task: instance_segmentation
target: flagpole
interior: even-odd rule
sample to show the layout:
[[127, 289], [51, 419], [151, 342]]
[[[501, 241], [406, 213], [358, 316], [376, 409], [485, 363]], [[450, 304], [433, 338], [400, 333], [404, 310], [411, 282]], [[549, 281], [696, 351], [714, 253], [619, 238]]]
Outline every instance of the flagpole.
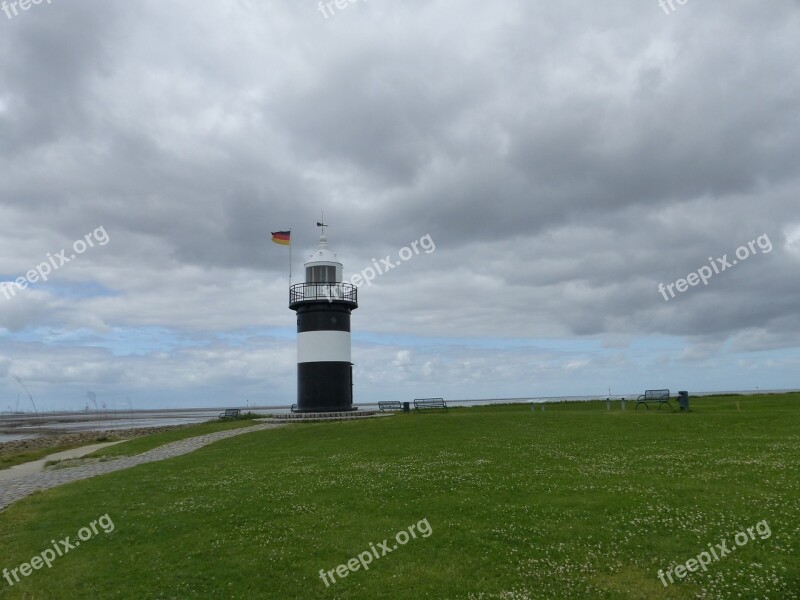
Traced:
[[292, 284], [292, 255], [291, 230], [286, 231], [272, 232], [272, 242], [282, 245], [289, 245], [289, 270], [290, 288]]

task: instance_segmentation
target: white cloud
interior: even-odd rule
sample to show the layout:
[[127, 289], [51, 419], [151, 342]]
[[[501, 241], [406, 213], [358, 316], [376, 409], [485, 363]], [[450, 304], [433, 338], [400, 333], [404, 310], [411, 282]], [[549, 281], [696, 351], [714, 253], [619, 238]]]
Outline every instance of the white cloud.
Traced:
[[[785, 352], [769, 372], [776, 383], [788, 380], [796, 338], [800, 228], [797, 222], [800, 81], [795, 66], [800, 43], [792, 24], [797, 5], [782, 1], [769, 8], [738, 0], [721, 7], [702, 3], [667, 19], [655, 4], [562, 2], [454, 3], [362, 3], [325, 21], [312, 3], [112, 3], [72, 0], [5, 23], [0, 52], [11, 59], [0, 65], [0, 151], [6, 168], [0, 183], [0, 279], [16, 278], [51, 253], [102, 224], [112, 239], [11, 302], [0, 297], [1, 357], [59, 397], [58, 385], [79, 389], [106, 380], [154, 393], [182, 389], [188, 399], [201, 385], [254, 390], [260, 377], [279, 377], [278, 390], [292, 390], [294, 351], [284, 338], [295, 324], [287, 305], [287, 251], [269, 242], [268, 231], [293, 228], [296, 275], [304, 252], [315, 244], [314, 223], [325, 210], [331, 244], [351, 273], [429, 233], [436, 242], [436, 253], [416, 257], [362, 289], [352, 329], [384, 339], [385, 346], [354, 348], [366, 395], [382, 394], [382, 385], [430, 386], [438, 382], [455, 393], [518, 394], [539, 377], [538, 389], [603, 388], [609, 379], [639, 382], [633, 363], [710, 361], [721, 369], [716, 380], [722, 388], [735, 371], [724, 352]], [[46, 329], [107, 335], [124, 328], [128, 347], [155, 328], [192, 343], [163, 359], [147, 352], [136, 361], [39, 336]], [[777, 248], [666, 304], [657, 291], [657, 283], [674, 281], [767, 231]], [[270, 331], [275, 337], [245, 352], [220, 336]], [[531, 354], [524, 342], [547, 339], [573, 346], [565, 355]], [[666, 336], [682, 340], [685, 350], [652, 350], [651, 341]], [[586, 340], [605, 340], [597, 356], [581, 353]], [[259, 360], [276, 361], [288, 370], [262, 373]], [[35, 357], [37, 351], [58, 367], [49, 375]], [[194, 353], [203, 344], [216, 349], [207, 359]], [[500, 339], [501, 354], [479, 344]], [[168, 384], [159, 362], [170, 364]]]

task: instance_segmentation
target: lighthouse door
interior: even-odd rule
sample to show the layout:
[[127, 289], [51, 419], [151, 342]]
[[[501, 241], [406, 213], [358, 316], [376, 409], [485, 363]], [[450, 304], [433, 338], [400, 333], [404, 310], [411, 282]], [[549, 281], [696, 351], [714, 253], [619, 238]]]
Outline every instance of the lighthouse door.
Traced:
[[352, 406], [353, 402], [353, 374], [352, 369], [353, 365], [354, 364], [350, 363], [350, 370], [351, 390], [351, 401], [350, 403]]

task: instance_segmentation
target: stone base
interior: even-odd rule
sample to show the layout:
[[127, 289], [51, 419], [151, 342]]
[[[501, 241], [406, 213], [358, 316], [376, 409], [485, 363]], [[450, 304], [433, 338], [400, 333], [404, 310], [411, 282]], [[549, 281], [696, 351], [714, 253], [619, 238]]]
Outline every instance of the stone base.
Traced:
[[392, 415], [390, 413], [375, 411], [344, 411], [342, 412], [321, 412], [276, 414], [266, 418], [254, 420], [261, 422], [281, 423], [302, 422], [329, 421], [340, 420], [354, 420], [387, 416]]

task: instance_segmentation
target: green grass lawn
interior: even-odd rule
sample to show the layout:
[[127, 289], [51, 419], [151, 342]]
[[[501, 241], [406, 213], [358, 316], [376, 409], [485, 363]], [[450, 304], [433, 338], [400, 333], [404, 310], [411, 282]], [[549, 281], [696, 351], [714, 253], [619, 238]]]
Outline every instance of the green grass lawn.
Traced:
[[[800, 394], [782, 396], [693, 398], [691, 414], [605, 409], [605, 403], [550, 405], [544, 413], [525, 406], [498, 406], [404, 415], [363, 421], [295, 425], [224, 440], [186, 456], [72, 484], [29, 497], [0, 513], [0, 568], [14, 568], [66, 537], [107, 513], [116, 527], [111, 534], [100, 533], [12, 587], [0, 578], [0, 598], [400, 598], [524, 599], [529, 598], [800, 598]], [[766, 520], [772, 535], [752, 541], [665, 589], [656, 572], [685, 563], [724, 538], [731, 547], [735, 534]], [[326, 588], [319, 575], [384, 542], [393, 548], [396, 533], [426, 519], [430, 535], [416, 538]]]

